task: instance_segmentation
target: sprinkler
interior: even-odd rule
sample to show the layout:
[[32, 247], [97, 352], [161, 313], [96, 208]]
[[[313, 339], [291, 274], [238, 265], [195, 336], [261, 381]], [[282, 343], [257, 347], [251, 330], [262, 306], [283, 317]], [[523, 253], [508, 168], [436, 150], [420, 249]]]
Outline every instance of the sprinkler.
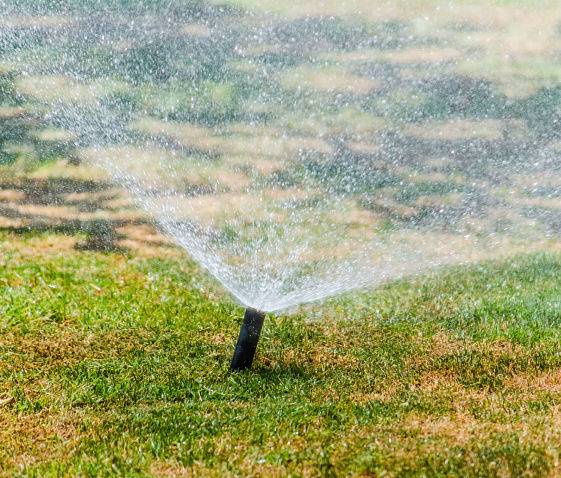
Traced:
[[231, 365], [231, 371], [238, 371], [247, 369], [251, 367], [253, 361], [265, 316], [265, 313], [251, 308], [247, 308], [244, 315], [244, 319], [235, 349]]

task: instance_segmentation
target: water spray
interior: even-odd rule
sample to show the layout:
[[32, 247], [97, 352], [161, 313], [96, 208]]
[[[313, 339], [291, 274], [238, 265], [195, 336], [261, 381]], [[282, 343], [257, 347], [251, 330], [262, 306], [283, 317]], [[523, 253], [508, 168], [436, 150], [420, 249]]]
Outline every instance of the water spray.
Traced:
[[246, 308], [244, 316], [244, 320], [242, 324], [231, 364], [231, 371], [240, 371], [250, 368], [253, 362], [262, 327], [265, 319], [265, 313], [251, 308]]
[[[551, 250], [561, 238], [561, 191], [559, 127], [561, 88], [530, 68], [523, 77], [488, 71], [487, 57], [497, 54], [480, 35], [465, 42], [465, 31], [448, 27], [459, 20], [427, 4], [423, 30], [406, 14], [398, 23], [374, 20], [368, 9], [326, 7], [325, 15], [317, 15], [318, 0], [303, 3], [297, 18], [267, 11], [263, 2], [228, 1], [236, 7], [223, 8], [208, 0], [71, 1], [0, 0], [0, 166], [36, 169], [44, 159], [55, 158], [56, 181], [66, 186], [61, 198], [83, 182], [58, 174], [74, 161], [105, 168], [157, 225], [240, 302], [271, 312], [285, 311], [355, 289], [375, 286], [440, 266], [506, 257], [524, 252]], [[232, 370], [248, 369], [252, 364], [264, 319], [263, 311], [247, 308], [231, 366]], [[546, 47], [539, 64], [552, 62]], [[554, 32], [543, 43], [554, 44]]]

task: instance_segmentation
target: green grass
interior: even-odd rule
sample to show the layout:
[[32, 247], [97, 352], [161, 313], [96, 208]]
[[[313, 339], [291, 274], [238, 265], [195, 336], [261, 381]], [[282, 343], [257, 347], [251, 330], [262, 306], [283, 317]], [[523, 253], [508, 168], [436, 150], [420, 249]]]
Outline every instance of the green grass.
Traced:
[[253, 371], [233, 375], [227, 372], [242, 313], [187, 260], [147, 259], [112, 253], [40, 249], [48, 237], [36, 233], [19, 236], [4, 233], [0, 238], [0, 423], [0, 476], [542, 476], [558, 472], [561, 377], [561, 255], [534, 255], [517, 257], [508, 262], [453, 268], [416, 279], [395, 283], [378, 290], [348, 295], [292, 316], [268, 317]]
[[[0, 220], [0, 477], [111, 476], [559, 476], [561, 444], [561, 253], [518, 256], [509, 261], [451, 268], [391, 284], [374, 291], [352, 293], [290, 315], [268, 316], [253, 370], [233, 375], [227, 370], [244, 311], [184, 256], [172, 255], [148, 259], [130, 253], [92, 252], [86, 248], [114, 250], [119, 238], [114, 223], [107, 219], [49, 221], [42, 206], [64, 206], [84, 213], [98, 205], [103, 188], [92, 187], [90, 199], [69, 199], [61, 186], [52, 193], [46, 188], [18, 199], [15, 177], [25, 172], [47, 177], [59, 158], [71, 159], [74, 152], [66, 140], [46, 140], [37, 132], [60, 127], [37, 119], [45, 107], [40, 97], [24, 96], [15, 73], [0, 73], [0, 107], [24, 106], [25, 116], [6, 114], [0, 125], [0, 174], [6, 183]], [[400, 83], [369, 98], [361, 94], [336, 102], [332, 91], [294, 92], [279, 81], [287, 68], [300, 69], [317, 54], [300, 58], [299, 52], [249, 51], [245, 61], [236, 50], [238, 42], [226, 35], [219, 43], [197, 39], [189, 55], [177, 55], [175, 42], [167, 39], [117, 51], [101, 45], [77, 56], [39, 43], [4, 55], [3, 60], [35, 62], [43, 69], [64, 55], [65, 67], [97, 80], [91, 84], [102, 105], [123, 115], [140, 113], [192, 125], [270, 125], [302, 138], [317, 136], [318, 128], [326, 127], [330, 136], [373, 137], [411, 122], [464, 118], [475, 121], [492, 118], [520, 120], [529, 130], [520, 147], [539, 138], [554, 140], [561, 93], [554, 85], [561, 71], [546, 53], [504, 57], [482, 47], [481, 58], [457, 46], [472, 61], [455, 69], [435, 63], [429, 69], [444, 73], [440, 82], [404, 89]], [[333, 41], [334, 54], [361, 52], [359, 35], [385, 37], [378, 50], [404, 50], [437, 32], [454, 47], [457, 34], [441, 28], [421, 31], [420, 12], [450, 1], [407, 0], [403, 18], [381, 23], [370, 2], [359, 0], [321, 4], [241, 0], [213, 3], [276, 11], [293, 19], [304, 15], [334, 17], [315, 33]], [[263, 184], [298, 185], [313, 179], [331, 191], [371, 194], [385, 187], [402, 205], [414, 205], [419, 198], [466, 191], [439, 179], [401, 184], [407, 173], [381, 168], [365, 176], [363, 166], [344, 148], [339, 159], [311, 151], [296, 164], [259, 179]], [[232, 18], [246, 34], [256, 18], [222, 7], [208, 10], [205, 2], [173, 2], [189, 20]], [[556, 0], [495, 0], [492, 5], [554, 8]], [[348, 60], [349, 73], [371, 78], [367, 63], [384, 63], [375, 55], [371, 61]], [[305, 41], [308, 35], [305, 23], [289, 23], [280, 30]], [[57, 1], [26, 2], [34, 13], [60, 11]], [[11, 223], [27, 204], [32, 232]], [[347, 21], [358, 10], [375, 13], [367, 25]], [[412, 61], [395, 68], [407, 77], [424, 72]], [[108, 9], [139, 9], [131, 0], [106, 1]], [[525, 92], [508, 100], [502, 93], [503, 81]], [[212, 156], [214, 168], [221, 166], [212, 147], [206, 152], [204, 145], [196, 154]], [[399, 227], [396, 219], [385, 217], [379, 230]], [[83, 1], [63, 1], [69, 11], [85, 8]], [[36, 232], [41, 229], [65, 230], [74, 237]], [[321, 201], [311, 196], [301, 207], [319, 207]], [[225, 227], [221, 241], [240, 240]], [[342, 165], [353, 185], [339, 182]], [[498, 142], [495, 156], [511, 154]], [[142, 3], [160, 9], [160, 0]], [[233, 60], [246, 68], [232, 71]], [[261, 66], [274, 74], [262, 75]]]

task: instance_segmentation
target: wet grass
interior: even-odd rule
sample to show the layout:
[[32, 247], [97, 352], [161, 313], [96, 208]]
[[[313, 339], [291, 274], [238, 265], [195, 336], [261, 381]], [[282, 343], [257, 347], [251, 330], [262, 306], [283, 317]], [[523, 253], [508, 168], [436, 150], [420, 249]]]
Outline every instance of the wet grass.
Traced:
[[268, 317], [254, 371], [232, 375], [227, 371], [242, 312], [214, 287], [201, 287], [202, 275], [189, 261], [64, 249], [61, 235], [38, 233], [2, 233], [0, 280], [0, 475], [5, 476], [431, 476], [541, 476], [558, 472], [561, 385], [560, 300], [561, 255], [525, 255], [506, 262], [451, 269], [417, 279], [391, 284], [379, 290], [346, 296], [311, 310], [291, 316]]

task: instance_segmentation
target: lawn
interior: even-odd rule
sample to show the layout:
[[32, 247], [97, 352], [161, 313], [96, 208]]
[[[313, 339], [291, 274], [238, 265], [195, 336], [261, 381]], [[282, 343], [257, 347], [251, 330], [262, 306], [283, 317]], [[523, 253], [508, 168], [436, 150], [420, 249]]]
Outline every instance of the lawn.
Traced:
[[[0, 477], [355, 476], [511, 476], [561, 476], [561, 178], [559, 174], [561, 105], [559, 48], [561, 13], [556, 0], [382, 1], [377, 9], [367, 0], [286, 2], [263, 0], [44, 1], [0, 0], [0, 51]], [[179, 240], [185, 224], [207, 225], [212, 234], [184, 244], [212, 244], [199, 261], [232, 263], [240, 291], [253, 289], [247, 273], [265, 266], [318, 278], [327, 256], [341, 262], [367, 246], [379, 262], [367, 272], [380, 287], [350, 293], [283, 313], [267, 315], [253, 370], [232, 374], [228, 368], [244, 311], [212, 277], [162, 234], [124, 186], [152, 179], [136, 190], [136, 200], [161, 195], [150, 210]], [[302, 244], [308, 245], [297, 262], [293, 257]], [[417, 274], [396, 280], [406, 270]]]
[[393, 283], [376, 291], [356, 293], [292, 315], [268, 316], [253, 371], [229, 374], [228, 367], [243, 310], [228, 299], [184, 255], [156, 255], [78, 250], [74, 243], [82, 239], [45, 232], [2, 232], [0, 280], [0, 476], [539, 476], [559, 474], [561, 373], [560, 333], [561, 254], [524, 255], [505, 262], [452, 268], [427, 276]]

